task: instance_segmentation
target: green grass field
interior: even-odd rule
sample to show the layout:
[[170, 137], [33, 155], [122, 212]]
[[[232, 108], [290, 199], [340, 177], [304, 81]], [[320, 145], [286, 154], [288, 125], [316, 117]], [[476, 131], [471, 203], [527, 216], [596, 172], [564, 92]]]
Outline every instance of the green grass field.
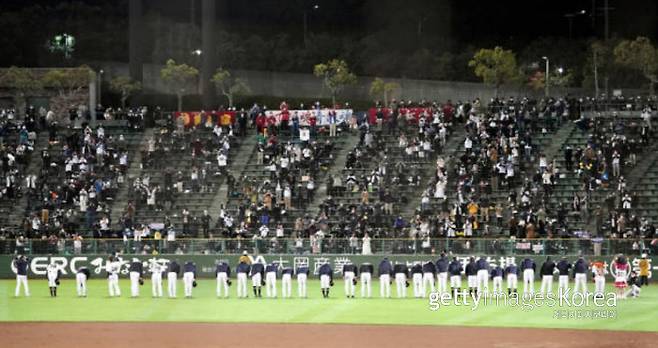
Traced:
[[[344, 297], [342, 280], [337, 281], [329, 299], [322, 299], [318, 281], [309, 281], [309, 299], [296, 299], [297, 284], [293, 280], [293, 299], [274, 299], [260, 298], [236, 299], [235, 294], [235, 283], [231, 288], [231, 299], [218, 299], [215, 295], [215, 280], [201, 279], [192, 299], [182, 299], [183, 287], [179, 282], [177, 299], [151, 298], [151, 285], [148, 279], [141, 289], [141, 297], [136, 299], [129, 298], [129, 281], [121, 280], [122, 298], [108, 298], [106, 280], [97, 279], [89, 281], [88, 298], [77, 298], [74, 280], [63, 280], [56, 298], [50, 298], [46, 280], [30, 280], [31, 297], [14, 297], [15, 280], [0, 280], [0, 321], [89, 321], [200, 322], [323, 323], [481, 326], [494, 327], [518, 327], [658, 331], [658, 321], [655, 320], [658, 300], [658, 285], [644, 287], [640, 298], [619, 300], [616, 308], [603, 308], [616, 311], [615, 318], [554, 318], [555, 310], [577, 310], [564, 307], [543, 307], [527, 310], [518, 307], [482, 306], [473, 312], [470, 307], [452, 305], [435, 311], [429, 309], [428, 299], [380, 299], [378, 283], [373, 284], [373, 299], [359, 299], [360, 283], [357, 287], [357, 299], [348, 299]], [[591, 306], [579, 309], [585, 311], [599, 309]], [[413, 293], [409, 287], [407, 295], [412, 297]], [[395, 297], [395, 286], [391, 291]], [[537, 282], [535, 289], [540, 289]]]

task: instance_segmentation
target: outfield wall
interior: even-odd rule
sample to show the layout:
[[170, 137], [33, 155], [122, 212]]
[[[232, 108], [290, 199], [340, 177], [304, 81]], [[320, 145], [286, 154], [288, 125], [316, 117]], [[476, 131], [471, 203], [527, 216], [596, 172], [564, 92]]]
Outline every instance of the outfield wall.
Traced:
[[[369, 262], [376, 265], [382, 260], [382, 256], [346, 255], [282, 255], [267, 254], [254, 257], [250, 256], [253, 262], [276, 263], [280, 268], [287, 267], [297, 268], [305, 265], [316, 275], [319, 267], [327, 261], [331, 264], [335, 273], [339, 274], [343, 265], [349, 262], [359, 265], [365, 262]], [[30, 267], [29, 278], [43, 278], [46, 274], [46, 267], [52, 258], [60, 267], [64, 278], [73, 278], [76, 270], [83, 266], [89, 267], [93, 278], [106, 278], [105, 268], [107, 261], [107, 255], [98, 255], [73, 255], [65, 256], [31, 255], [30, 260]], [[196, 276], [204, 278], [215, 278], [215, 264], [219, 261], [225, 261], [229, 263], [233, 270], [238, 263], [239, 255], [227, 255], [126, 255], [122, 257], [121, 275], [127, 275], [130, 262], [136, 257], [144, 263], [145, 272], [150, 273], [151, 265], [155, 262], [165, 265], [175, 259], [181, 264], [190, 260], [196, 263], [198, 272]], [[416, 262], [435, 261], [437, 257], [430, 255], [393, 255], [388, 258], [393, 262], [402, 262], [410, 266]], [[14, 278], [15, 270], [12, 263], [13, 257], [9, 255], [0, 255], [0, 278]], [[486, 258], [492, 266], [500, 265], [504, 268], [511, 262], [518, 264], [522, 261], [524, 257], [509, 256], [511, 257], [491, 256]], [[630, 257], [634, 270], [639, 271], [639, 257]], [[545, 256], [530, 257], [536, 262], [538, 269], [545, 260]], [[658, 270], [658, 257], [655, 262], [650, 257], [651, 270]], [[612, 257], [602, 257], [601, 260], [610, 265]], [[457, 256], [465, 264], [469, 256]], [[569, 261], [574, 262], [576, 258], [570, 257]], [[561, 256], [556, 256], [552, 259], [557, 260]]]

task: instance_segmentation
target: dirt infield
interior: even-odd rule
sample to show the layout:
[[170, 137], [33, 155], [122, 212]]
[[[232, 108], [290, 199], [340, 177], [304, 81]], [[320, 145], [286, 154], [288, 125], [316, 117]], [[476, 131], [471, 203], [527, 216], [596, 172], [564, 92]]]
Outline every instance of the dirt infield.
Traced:
[[658, 334], [651, 333], [545, 329], [470, 328], [464, 327], [398, 326], [306, 324], [227, 324], [205, 323], [0, 323], [0, 346], [5, 348], [46, 347], [50, 348], [95, 347], [103, 348], [130, 347], [234, 347], [238, 346], [261, 347], [360, 347], [437, 347], [441, 346], [460, 347], [532, 348], [593, 347], [609, 348], [628, 347], [657, 347]]

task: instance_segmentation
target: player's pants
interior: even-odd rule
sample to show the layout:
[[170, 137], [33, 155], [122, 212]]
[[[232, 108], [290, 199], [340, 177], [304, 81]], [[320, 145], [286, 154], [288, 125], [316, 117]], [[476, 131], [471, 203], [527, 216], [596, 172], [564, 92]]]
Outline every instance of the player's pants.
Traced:
[[83, 273], [77, 273], [76, 276], [76, 283], [77, 295], [80, 296], [87, 296], [87, 285], [86, 287], [87, 278], [85, 274]]
[[130, 272], [129, 277], [130, 277], [131, 289], [131, 297], [135, 297], [139, 296], [139, 283], [140, 273], [136, 272]]
[[30, 296], [28, 284], [27, 277], [26, 275], [17, 275], [16, 277], [16, 281], [15, 296], [18, 297], [20, 292], [20, 288], [22, 284], [23, 288], [25, 296]]
[[423, 277], [423, 273], [414, 273], [412, 277], [414, 296], [414, 297], [419, 298], [424, 297]]
[[248, 296], [247, 287], [247, 273], [237, 273], [237, 294], [238, 298], [244, 298]]
[[331, 277], [328, 275], [324, 274], [320, 276], [320, 285], [321, 289], [329, 289], [330, 287]]
[[559, 290], [560, 290], [564, 293], [567, 291], [568, 287], [569, 280], [569, 276], [567, 275], [559, 275], [558, 279], [559, 285]]
[[162, 273], [160, 272], [154, 272], [156, 273], [152, 273], [151, 277], [152, 291], [152, 296], [155, 297], [162, 297], [163, 295], [162, 277]]
[[396, 273], [395, 275], [396, 289], [397, 297], [400, 298], [405, 298], [406, 296], [406, 275], [403, 273]]
[[595, 276], [594, 280], [595, 282], [595, 295], [602, 295], [604, 294], [605, 282], [605, 277], [603, 276]]
[[579, 292], [583, 294], [583, 295], [587, 295], [588, 292], [587, 287], [586, 278], [586, 274], [584, 273], [577, 273], [575, 274], [574, 287], [574, 293], [578, 293]]
[[639, 297], [641, 290], [641, 288], [634, 284], [632, 285], [631, 285], [629, 290], [625, 293], [625, 297], [629, 297], [627, 296], [634, 297]]
[[291, 287], [292, 285], [291, 274], [283, 274], [282, 277], [282, 297], [285, 298], [290, 298], [291, 296]]
[[183, 274], [184, 288], [184, 293], [185, 297], [192, 297], [192, 293], [194, 278], [194, 273], [192, 272], [186, 272]]
[[266, 275], [266, 296], [275, 298], [277, 297], [276, 278], [276, 273], [274, 272], [267, 272]]
[[447, 272], [440, 272], [437, 277], [438, 281], [437, 285], [437, 290], [440, 294], [447, 293], [448, 291], [447, 286], [448, 280], [448, 276]]
[[121, 292], [119, 286], [118, 278], [118, 274], [114, 273], [109, 275], [108, 280], [109, 293], [110, 297], [119, 296], [121, 296]]
[[508, 274], [507, 277], [507, 288], [511, 290], [517, 290], [517, 282], [518, 282], [516, 274]]
[[381, 274], [379, 278], [380, 280], [380, 297], [390, 298], [391, 293], [390, 286], [391, 284], [390, 275], [386, 274], [382, 275]]
[[251, 276], [252, 284], [252, 286], [259, 287], [263, 286], [262, 285], [262, 277], [261, 273], [256, 273]]
[[523, 281], [524, 287], [523, 291], [524, 295], [527, 294], [532, 295], [534, 292], [534, 270], [530, 269], [525, 269], [523, 272]]
[[176, 294], [177, 286], [177, 273], [175, 272], [168, 272], [167, 276], [168, 290], [168, 295], [170, 298], [174, 298], [178, 295]]
[[487, 294], [488, 292], [488, 286], [489, 274], [487, 270], [479, 270], [477, 273], [477, 292], [480, 294]]
[[502, 294], [502, 276], [494, 276], [493, 279], [492, 285], [493, 289], [492, 290], [494, 295]]
[[371, 273], [367, 272], [363, 272], [365, 273], [361, 273], [360, 278], [361, 276], [361, 297], [366, 297], [370, 298], [371, 296]]
[[307, 274], [302, 273], [297, 275], [298, 291], [298, 297], [302, 298], [306, 298], [307, 296]]
[[344, 275], [344, 285], [345, 295], [348, 296], [354, 296], [355, 292], [355, 288], [354, 282], [355, 276], [354, 272], [345, 272]]
[[552, 293], [552, 288], [553, 276], [551, 275], [543, 275], [542, 278], [542, 282], [541, 286], [540, 291], [541, 294]]
[[467, 284], [469, 289], [477, 288], [477, 276], [475, 275], [470, 275], [468, 276], [467, 277]]
[[423, 273], [423, 288], [422, 293], [423, 291], [423, 296], [425, 296], [428, 289], [431, 293], [435, 291], [434, 274], [430, 272], [425, 272], [427, 273]]
[[[458, 288], [461, 288], [461, 276], [459, 275], [451, 275], [450, 280], [450, 284], [451, 288], [453, 288], [455, 292], [457, 291]], [[454, 295], [456, 296], [456, 293]]]
[[229, 297], [229, 289], [227, 279], [228, 281], [228, 277], [226, 272], [221, 272], [217, 274], [217, 280], [216, 293], [217, 297], [221, 297], [222, 295], [222, 289], [224, 293], [224, 297]]
[[57, 279], [57, 274], [52, 274], [54, 275], [48, 274], [47, 279], [48, 277], [48, 286], [51, 287], [57, 287], [56, 281]]

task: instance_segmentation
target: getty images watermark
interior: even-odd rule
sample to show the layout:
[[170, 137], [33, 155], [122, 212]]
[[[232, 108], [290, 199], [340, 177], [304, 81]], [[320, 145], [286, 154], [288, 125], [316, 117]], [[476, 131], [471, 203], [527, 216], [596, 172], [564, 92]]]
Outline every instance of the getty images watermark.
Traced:
[[447, 293], [431, 292], [429, 298], [429, 309], [436, 312], [442, 307], [454, 306], [463, 307], [470, 307], [472, 312], [486, 306], [520, 308], [525, 311], [531, 311], [537, 308], [544, 307], [553, 308], [553, 318], [558, 319], [608, 319], [616, 317], [617, 295], [613, 293], [601, 294], [574, 292], [569, 289], [559, 289], [557, 293], [543, 294], [539, 293], [522, 295], [517, 293], [478, 293], [474, 292], [470, 294], [466, 291], [457, 292], [457, 296]]

